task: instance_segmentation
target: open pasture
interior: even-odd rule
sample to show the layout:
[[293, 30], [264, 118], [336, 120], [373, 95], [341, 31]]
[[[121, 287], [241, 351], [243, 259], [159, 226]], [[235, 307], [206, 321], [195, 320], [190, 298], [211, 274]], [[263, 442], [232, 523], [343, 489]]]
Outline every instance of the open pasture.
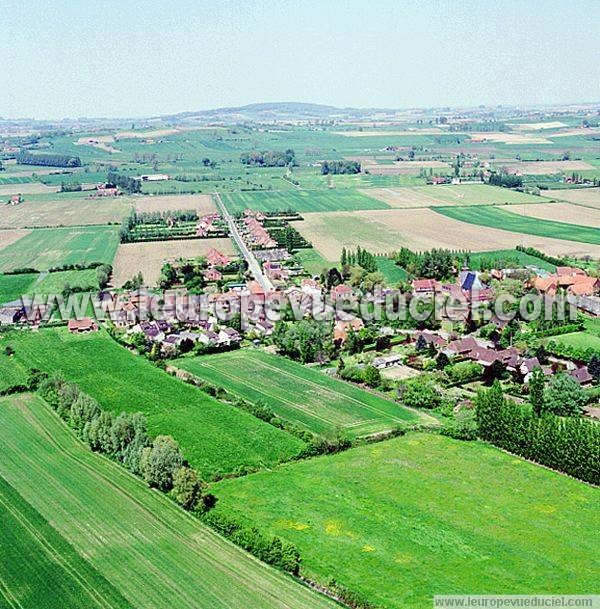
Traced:
[[154, 196], [143, 196], [133, 199], [135, 210], [141, 212], [165, 212], [183, 210], [195, 210], [201, 215], [216, 212], [217, 209], [211, 195], [158, 195]]
[[464, 184], [460, 185], [447, 185], [425, 186], [394, 188], [383, 188], [360, 190], [365, 194], [376, 198], [394, 208], [401, 209], [437, 206], [478, 205], [498, 205], [540, 202], [540, 197], [529, 195], [503, 188], [481, 184]]
[[[402, 209], [314, 214], [306, 214], [302, 222], [296, 223], [296, 227], [301, 233], [326, 260], [339, 260], [342, 248], [355, 249], [359, 245], [374, 253], [389, 254], [404, 246], [418, 252], [433, 248], [444, 248], [453, 250], [486, 251], [511, 249], [519, 245], [534, 247], [551, 255], [600, 256], [600, 246], [503, 230], [499, 228], [504, 226], [502, 221], [496, 219], [496, 227], [480, 226], [476, 229], [463, 221], [441, 214], [443, 210], [458, 211], [463, 210], [473, 210], [477, 213], [482, 210], [503, 211], [495, 207], [440, 207], [437, 212], [433, 209]], [[566, 225], [570, 232], [576, 231], [573, 225]], [[531, 218], [530, 223], [539, 222]], [[503, 213], [510, 218], [513, 214]]]
[[218, 499], [216, 510], [236, 515], [296, 544], [302, 554], [304, 572], [323, 583], [332, 578], [367, 598], [374, 606], [395, 609], [420, 609], [433, 605], [433, 594], [588, 594], [597, 588], [599, 530], [597, 511], [600, 490], [510, 455], [484, 443], [456, 441], [439, 435], [410, 433], [406, 436], [378, 444], [359, 447], [340, 454], [287, 465], [235, 480], [223, 481], [211, 487]]
[[228, 238], [219, 238], [215, 239], [183, 239], [163, 241], [127, 243], [119, 244], [113, 264], [113, 271], [112, 284], [118, 288], [140, 271], [146, 284], [150, 286], [156, 285], [163, 264], [168, 261], [173, 261], [180, 258], [191, 259], [205, 255], [210, 249], [214, 248], [226, 255], [234, 255], [235, 251], [232, 241]]
[[427, 418], [405, 408], [394, 402], [351, 385], [331, 378], [316, 370], [308, 368], [285, 358], [260, 351], [245, 350], [192, 358], [181, 358], [175, 365], [206, 381], [222, 387], [238, 396], [253, 402], [261, 402], [267, 405], [280, 417], [300, 425], [317, 434], [331, 435], [340, 428], [353, 437], [375, 433], [412, 423], [425, 422]]
[[170, 376], [141, 357], [135, 355], [116, 343], [104, 331], [85, 336], [70, 335], [66, 328], [42, 330], [36, 333], [14, 333], [3, 338], [1, 345], [10, 344], [16, 352], [11, 358], [11, 371], [17, 365], [37, 368], [51, 372], [62, 371], [66, 378], [78, 384], [82, 390], [98, 400], [102, 407], [117, 413], [141, 411], [147, 416], [151, 433], [171, 435], [180, 443], [184, 455], [203, 477], [210, 478], [219, 472], [228, 473], [243, 465], [258, 467], [271, 466], [298, 453], [304, 445], [300, 440], [233, 407], [222, 404], [194, 387]]
[[384, 209], [390, 206], [355, 190], [346, 189], [342, 190], [335, 189], [327, 190], [296, 190], [281, 191], [258, 191], [221, 194], [223, 202], [232, 213], [239, 213], [247, 208], [266, 212], [291, 209], [300, 213], [334, 211], [345, 211], [379, 209]]
[[64, 609], [234, 609], [324, 609], [336, 606], [333, 602], [253, 558], [221, 538], [160, 493], [152, 491], [122, 467], [86, 449], [50, 409], [36, 396], [20, 395], [0, 400], [0, 526], [3, 542], [0, 552], [2, 579], [0, 586], [0, 606], [13, 608]]
[[535, 205], [529, 205], [525, 208], [521, 207], [507, 207], [502, 209], [509, 213], [529, 218], [534, 218], [542, 220], [547, 220], [590, 227], [600, 228], [600, 207], [596, 209], [568, 203], [557, 202]]
[[18, 268], [34, 268], [41, 271], [53, 267], [71, 264], [88, 264], [94, 262], [112, 263], [118, 244], [118, 227], [110, 226], [81, 226], [77, 227], [44, 229], [34, 229], [20, 239], [0, 250], [0, 271], [6, 271]]
[[600, 226], [588, 226], [529, 217], [525, 214], [520, 215], [495, 207], [434, 208], [436, 212], [445, 216], [474, 225], [489, 227], [499, 227], [503, 230], [532, 235], [592, 244], [596, 246], [600, 245]]
[[90, 225], [113, 223], [120, 223], [129, 212], [131, 208], [131, 203], [129, 197], [114, 197], [92, 198], [88, 194], [80, 192], [76, 193], [60, 193], [46, 196], [38, 195], [24, 196], [24, 201], [17, 205], [0, 205], [0, 228], [17, 228]]

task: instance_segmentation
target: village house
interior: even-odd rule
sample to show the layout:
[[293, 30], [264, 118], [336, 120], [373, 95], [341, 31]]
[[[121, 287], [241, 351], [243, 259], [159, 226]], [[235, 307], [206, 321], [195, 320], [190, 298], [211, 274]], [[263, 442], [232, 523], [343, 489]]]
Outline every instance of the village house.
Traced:
[[205, 281], [209, 283], [214, 282], [220, 281], [223, 277], [222, 273], [214, 268], [211, 268], [204, 270], [202, 274]]
[[592, 384], [594, 378], [588, 370], [587, 366], [583, 366], [574, 370], [569, 373], [571, 377], [575, 379], [581, 386], [588, 386]]
[[432, 296], [441, 289], [437, 281], [433, 279], [414, 279], [412, 282], [413, 292], [415, 295], [422, 296]]
[[25, 315], [25, 310], [21, 304], [17, 305], [8, 305], [0, 309], [0, 325], [12, 325], [18, 323]]
[[402, 362], [402, 356], [398, 354], [394, 354], [382, 357], [374, 358], [372, 364], [375, 367], [379, 369], [385, 369], [394, 366], [400, 365]]
[[346, 342], [349, 332], [353, 331], [357, 332], [364, 328], [364, 323], [362, 319], [358, 318], [354, 318], [348, 321], [338, 320], [334, 326], [333, 340], [340, 345], [344, 344]]
[[216, 249], [212, 247], [207, 253], [205, 257], [209, 266], [216, 267], [227, 266], [231, 261], [229, 257], [223, 254]]
[[74, 319], [69, 319], [68, 324], [68, 328], [69, 332], [73, 333], [78, 334], [88, 333], [98, 331], [98, 324], [90, 318], [86, 317], [80, 320]]

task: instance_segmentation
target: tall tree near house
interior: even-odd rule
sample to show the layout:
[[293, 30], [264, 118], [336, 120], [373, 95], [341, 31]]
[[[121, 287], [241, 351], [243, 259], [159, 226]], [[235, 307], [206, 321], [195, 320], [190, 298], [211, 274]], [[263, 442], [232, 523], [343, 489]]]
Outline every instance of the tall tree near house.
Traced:
[[597, 353], [593, 353], [590, 358], [588, 362], [588, 370], [590, 374], [594, 377], [595, 381], [600, 380], [600, 354]]
[[545, 400], [544, 396], [545, 378], [543, 371], [540, 367], [536, 367], [533, 372], [529, 384], [529, 402], [532, 408], [533, 413], [537, 416], [539, 416], [543, 413]]

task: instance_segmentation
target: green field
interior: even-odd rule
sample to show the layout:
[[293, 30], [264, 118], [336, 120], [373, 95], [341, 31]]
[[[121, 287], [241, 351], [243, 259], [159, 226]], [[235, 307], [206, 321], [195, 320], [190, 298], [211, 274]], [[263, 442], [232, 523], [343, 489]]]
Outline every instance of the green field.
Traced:
[[386, 209], [390, 207], [382, 202], [364, 195], [356, 191], [347, 189], [341, 190], [328, 190], [330, 191], [312, 190], [258, 191], [221, 194], [223, 202], [232, 213], [242, 212], [246, 208], [263, 211], [293, 210], [301, 213], [310, 212], [343, 211]]
[[86, 449], [45, 403], [35, 396], [20, 395], [0, 400], [0, 527], [2, 538], [0, 549], [0, 607], [25, 609], [118, 609], [123, 608], [152, 609], [318, 609], [333, 608], [334, 604], [279, 572], [262, 564], [219, 537], [158, 492], [152, 491], [122, 467]]
[[6, 303], [18, 299], [22, 294], [27, 294], [30, 287], [36, 280], [39, 275], [27, 273], [28, 274], [10, 275], [6, 275], [0, 274], [0, 304]]
[[397, 285], [400, 281], [404, 281], [408, 279], [408, 274], [405, 269], [397, 265], [394, 261], [389, 258], [381, 256], [377, 256], [376, 259], [377, 267], [378, 271], [382, 273], [387, 283], [393, 286]]
[[97, 273], [95, 269], [63, 271], [49, 273], [29, 273], [14, 275], [6, 275], [0, 274], [0, 304], [16, 300], [25, 294], [60, 294], [67, 284], [72, 288], [98, 287]]
[[304, 572], [322, 582], [332, 578], [367, 597], [376, 606], [401, 609], [432, 607], [432, 594], [545, 594], [556, 593], [589, 594], [598, 591], [600, 529], [597, 512], [600, 492], [575, 480], [524, 461], [480, 442], [464, 443], [435, 434], [413, 434], [378, 444], [356, 448], [337, 455], [282, 466], [271, 472], [265, 472], [213, 485], [218, 511], [234, 514], [295, 543], [302, 554]]
[[491, 205], [537, 203], [542, 203], [547, 201], [536, 195], [531, 195], [496, 186], [491, 186], [487, 184], [459, 184], [457, 185], [442, 185], [418, 187], [415, 190], [424, 195], [427, 195], [448, 203], [466, 205]]
[[180, 444], [187, 459], [206, 479], [218, 473], [228, 473], [240, 466], [270, 466], [295, 455], [305, 446], [300, 440], [239, 410], [221, 403], [192, 386], [170, 376], [139, 356], [134, 355], [116, 343], [104, 331], [85, 336], [73, 336], [64, 328], [42, 330], [36, 333], [26, 332], [15, 332], [0, 339], [0, 353], [9, 343], [16, 352], [12, 357], [0, 356], [0, 378], [4, 378], [5, 370], [13, 379], [12, 384], [24, 381], [24, 367], [35, 367], [49, 371], [62, 371], [67, 379], [77, 383], [81, 389], [98, 400], [102, 407], [117, 412], [145, 412], [151, 433], [172, 435]]
[[303, 266], [308, 273], [312, 275], [319, 275], [324, 269], [328, 269], [336, 264], [335, 262], [331, 262], [326, 260], [320, 255], [316, 249], [312, 248], [299, 249], [294, 255], [299, 258]]
[[600, 337], [596, 334], [586, 331], [582, 331], [580, 332], [576, 332], [553, 336], [548, 339], [557, 343], [572, 347], [578, 349], [585, 349], [592, 348], [600, 352]]
[[[35, 607], [41, 609], [54, 609], [58, 607], [101, 609], [106, 607], [125, 608], [132, 607], [122, 595], [68, 543], [53, 527], [6, 482], [0, 472], [0, 518], [3, 544], [0, 548], [0, 607]], [[10, 408], [18, 402], [15, 398], [10, 405], [4, 400], [0, 402], [4, 408]]]
[[436, 212], [456, 220], [476, 225], [490, 227], [513, 232], [572, 241], [594, 244], [600, 244], [600, 229], [591, 227], [554, 221], [537, 219], [508, 212], [497, 207], [488, 206], [484, 207], [432, 207]]
[[24, 267], [33, 268], [42, 271], [52, 267], [73, 264], [88, 264], [94, 262], [112, 263], [119, 242], [117, 226], [95, 226], [90, 227], [55, 228], [49, 229], [35, 229], [20, 239], [0, 251], [0, 272]]
[[330, 434], [339, 428], [344, 430], [353, 437], [380, 432], [398, 426], [423, 422], [425, 418], [387, 399], [344, 382], [329, 377], [321, 372], [301, 365], [285, 358], [256, 350], [242, 350], [232, 352], [177, 360], [175, 365], [203, 379], [252, 402], [262, 402], [284, 419], [298, 424], [318, 434]]

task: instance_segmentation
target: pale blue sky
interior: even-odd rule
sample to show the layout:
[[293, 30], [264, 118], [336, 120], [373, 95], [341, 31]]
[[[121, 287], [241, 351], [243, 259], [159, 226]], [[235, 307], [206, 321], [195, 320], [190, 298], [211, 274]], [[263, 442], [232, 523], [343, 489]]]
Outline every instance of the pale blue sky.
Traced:
[[0, 0], [0, 116], [48, 118], [71, 116], [143, 116], [265, 101], [303, 101], [345, 106], [383, 106], [387, 107], [600, 101], [600, 1], [513, 0], [483, 1], [353, 1], [321, 0], [220, 2], [187, 0], [119, 2], [111, 0]]

